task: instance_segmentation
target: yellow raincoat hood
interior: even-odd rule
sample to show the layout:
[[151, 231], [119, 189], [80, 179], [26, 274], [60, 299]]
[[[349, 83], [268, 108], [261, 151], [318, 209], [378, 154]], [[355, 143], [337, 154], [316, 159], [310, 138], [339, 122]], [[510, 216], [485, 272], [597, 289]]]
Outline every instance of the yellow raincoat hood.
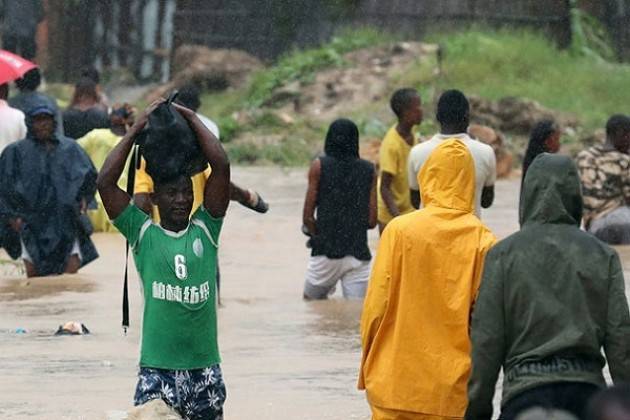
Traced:
[[432, 152], [418, 174], [418, 182], [421, 187], [421, 197], [424, 208], [433, 206], [472, 213], [474, 209], [475, 185], [475, 171], [473, 159], [467, 147], [461, 142], [457, 140], [450, 140], [444, 142]]
[[466, 387], [471, 368], [469, 330], [470, 312], [479, 287], [485, 255], [496, 239], [473, 213], [475, 186], [474, 164], [468, 148], [460, 141], [453, 139], [444, 142], [434, 150], [424, 165], [418, 177], [422, 193], [423, 209], [394, 219], [386, 228], [381, 238], [365, 300], [361, 323], [363, 354], [359, 382], [359, 389], [366, 389], [369, 403], [380, 408], [447, 417], [463, 417], [467, 404]]

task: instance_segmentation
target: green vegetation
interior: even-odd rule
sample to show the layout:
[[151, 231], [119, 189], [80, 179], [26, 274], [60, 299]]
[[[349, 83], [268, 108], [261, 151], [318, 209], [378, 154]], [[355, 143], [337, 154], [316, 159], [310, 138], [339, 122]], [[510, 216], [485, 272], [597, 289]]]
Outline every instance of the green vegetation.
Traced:
[[615, 54], [610, 37], [605, 28], [598, 19], [582, 10], [578, 5], [576, 0], [569, 0], [571, 7], [571, 32], [572, 40], [570, 48], [570, 52], [575, 55], [591, 57], [600, 61], [609, 60], [614, 60]]
[[431, 40], [438, 43], [444, 47], [443, 75], [434, 82], [441, 89], [455, 87], [469, 93], [492, 99], [508, 96], [518, 96], [530, 98], [549, 108], [575, 113], [587, 129], [600, 128], [611, 114], [628, 111], [627, 87], [630, 82], [630, 66], [602, 61], [591, 56], [577, 56], [568, 51], [560, 51], [547, 39], [541, 35], [523, 31], [501, 31], [493, 32], [472, 30], [465, 32], [433, 36]]
[[230, 141], [238, 132], [247, 131], [249, 127], [235, 126], [234, 113], [246, 109], [258, 108], [272, 95], [274, 90], [293, 81], [307, 82], [313, 78], [317, 71], [332, 67], [349, 65], [343, 58], [344, 54], [358, 49], [380, 45], [395, 41], [394, 36], [369, 28], [352, 30], [343, 30], [329, 42], [318, 47], [304, 50], [295, 50], [282, 56], [273, 66], [255, 73], [246, 89], [205, 95], [202, 99], [203, 104], [201, 112], [214, 117], [221, 128], [223, 141]]
[[241, 136], [238, 142], [225, 144], [226, 150], [232, 161], [242, 163], [265, 163], [286, 166], [306, 165], [322, 147], [321, 142], [325, 135], [325, 126], [302, 119], [297, 120], [289, 125], [281, 121], [274, 113], [263, 112], [244, 126], [248, 129], [240, 132]]
[[[433, 116], [433, 102], [440, 91], [456, 87], [467, 93], [495, 100], [508, 96], [526, 97], [537, 101], [547, 108], [576, 114], [586, 132], [602, 127], [610, 114], [628, 112], [627, 87], [630, 83], [630, 66], [606, 61], [603, 57], [609, 58], [597, 28], [586, 16], [576, 16], [574, 31], [581, 31], [587, 35], [576, 39], [572, 48], [561, 52], [543, 35], [529, 31], [504, 30], [494, 31], [471, 29], [465, 31], [432, 35], [426, 41], [441, 44], [443, 51], [441, 72], [436, 72], [436, 60], [419, 60], [410, 68], [389, 76], [392, 90], [401, 86], [415, 86], [421, 91], [425, 105], [425, 120], [420, 129], [422, 135], [429, 135], [437, 129]], [[233, 161], [246, 163], [265, 162], [283, 165], [302, 165], [307, 163], [321, 147], [326, 128], [323, 124], [296, 115], [293, 122], [282, 121], [274, 111], [263, 105], [279, 87], [294, 81], [306, 83], [319, 71], [329, 67], [351, 65], [344, 60], [343, 54], [352, 50], [391, 42], [396, 38], [366, 29], [352, 32], [346, 31], [321, 47], [286, 54], [275, 65], [253, 75], [250, 84], [244, 88], [205, 96], [201, 113], [214, 117], [221, 128], [223, 140]], [[347, 111], [347, 116], [355, 120], [364, 139], [381, 137], [392, 120], [384, 101], [369, 104]]]
[[[313, 143], [323, 140], [326, 127], [299, 119], [292, 123], [290, 128], [274, 114], [260, 108], [270, 97], [275, 89], [295, 81], [308, 83], [318, 71], [328, 68], [349, 65], [343, 58], [344, 53], [363, 48], [380, 45], [394, 41], [395, 37], [381, 32], [375, 29], [366, 28], [342, 31], [327, 43], [319, 47], [300, 51], [296, 50], [281, 57], [274, 66], [260, 71], [253, 75], [249, 85], [243, 89], [203, 95], [201, 113], [212, 116], [220, 127], [222, 143], [229, 143], [236, 137], [250, 132], [253, 137], [265, 136], [283, 133], [274, 144], [260, 144], [254, 141], [241, 142], [237, 144], [227, 144], [226, 148], [233, 161], [242, 163], [267, 162], [286, 166], [306, 164], [313, 157], [316, 148]], [[254, 116], [238, 123], [238, 114], [244, 112]]]
[[304, 164], [308, 162], [314, 157], [308, 143], [303, 139], [294, 139], [284, 138], [277, 143], [274, 143], [263, 146], [252, 143], [235, 144], [227, 146], [227, 150], [230, 160], [243, 163], [270, 163], [282, 166], [292, 166]]
[[[411, 67], [396, 69], [383, 76], [391, 90], [404, 86], [417, 87], [422, 95], [426, 117], [419, 131], [422, 136], [429, 136], [438, 129], [433, 117], [433, 103], [441, 91], [456, 87], [468, 94], [495, 100], [508, 96], [524, 97], [535, 100], [548, 108], [575, 114], [586, 134], [604, 126], [606, 119], [613, 113], [629, 113], [626, 91], [630, 83], [630, 65], [613, 62], [614, 54], [604, 27], [595, 19], [574, 6], [572, 13], [572, 44], [567, 50], [559, 51], [548, 38], [536, 32], [520, 30], [488, 30], [473, 27], [459, 32], [435, 33], [425, 40], [441, 45], [443, 53], [440, 73], [435, 59], [419, 58]], [[293, 51], [281, 57], [274, 65], [253, 74], [248, 85], [240, 89], [229, 89], [223, 92], [205, 93], [201, 113], [212, 117], [220, 127], [222, 140], [234, 162], [291, 165], [305, 165], [321, 148], [327, 127], [325, 123], [294, 114], [283, 116], [266, 104], [280, 88], [294, 82], [307, 85], [318, 72], [329, 68], [354, 65], [344, 58], [344, 54], [362, 48], [379, 46], [395, 42], [399, 37], [368, 28], [342, 31], [329, 42], [314, 48]], [[345, 115], [357, 122], [362, 139], [381, 138], [394, 119], [387, 106], [387, 97], [346, 110]], [[47, 84], [47, 91], [57, 97], [64, 108], [71, 97], [72, 85]], [[576, 138], [567, 138], [568, 143]]]
[[258, 73], [254, 76], [248, 92], [248, 105], [253, 106], [258, 106], [264, 103], [274, 89], [293, 81], [309, 81], [317, 71], [325, 68], [346, 65], [343, 54], [362, 48], [375, 46], [390, 42], [394, 39], [393, 36], [385, 34], [374, 29], [365, 28], [356, 30], [347, 30], [343, 31], [329, 42], [317, 48], [300, 51], [296, 50], [281, 57], [274, 66]]

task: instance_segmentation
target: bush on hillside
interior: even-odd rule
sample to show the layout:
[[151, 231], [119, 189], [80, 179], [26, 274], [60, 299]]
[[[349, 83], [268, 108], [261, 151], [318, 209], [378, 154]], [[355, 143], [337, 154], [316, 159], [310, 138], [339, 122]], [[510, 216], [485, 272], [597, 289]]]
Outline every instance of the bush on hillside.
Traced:
[[443, 75], [435, 82], [442, 88], [459, 88], [468, 93], [492, 99], [498, 99], [508, 96], [526, 97], [537, 101], [546, 107], [576, 114], [588, 129], [602, 126], [610, 114], [627, 112], [627, 87], [630, 80], [630, 66], [602, 61], [588, 56], [577, 56], [567, 51], [558, 50], [544, 35], [526, 31], [488, 31], [472, 30], [463, 32], [432, 36], [434, 40], [444, 47]]
[[392, 41], [394, 37], [371, 28], [343, 30], [329, 42], [319, 47], [300, 51], [295, 50], [281, 57], [274, 66], [256, 73], [253, 78], [248, 93], [248, 105], [253, 106], [258, 106], [265, 102], [274, 89], [293, 81], [308, 81], [319, 70], [335, 66], [340, 66], [346, 64], [343, 58], [344, 54], [358, 49], [380, 45]]

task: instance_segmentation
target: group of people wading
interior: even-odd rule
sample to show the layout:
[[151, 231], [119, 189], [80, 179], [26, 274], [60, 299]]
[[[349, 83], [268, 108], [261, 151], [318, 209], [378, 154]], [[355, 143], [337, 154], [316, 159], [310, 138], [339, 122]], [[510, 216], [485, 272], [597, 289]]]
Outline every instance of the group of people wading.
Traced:
[[[380, 149], [379, 169], [359, 156], [359, 129], [350, 119], [332, 121], [326, 136], [323, 153], [311, 163], [303, 215], [304, 230], [311, 250], [303, 292], [305, 300], [328, 298], [340, 282], [344, 298], [365, 299], [361, 320], [362, 353], [358, 384], [365, 391], [374, 419], [431, 419], [448, 418], [491, 419], [498, 372], [503, 371], [502, 419], [513, 419], [528, 408], [562, 409], [582, 419], [612, 406], [628, 407], [628, 395], [617, 388], [601, 392], [606, 385], [602, 371], [606, 362], [615, 384], [630, 380], [630, 319], [619, 255], [606, 243], [630, 243], [630, 156], [630, 118], [619, 114], [609, 118], [606, 143], [578, 154], [577, 165], [569, 157], [557, 155], [561, 130], [553, 121], [543, 121], [534, 129], [525, 157], [519, 212], [521, 230], [499, 242], [479, 217], [493, 203], [496, 166], [493, 149], [468, 135], [470, 107], [464, 94], [453, 89], [442, 94], [436, 107], [440, 133], [417, 145], [416, 127], [423, 121], [422, 101], [416, 89], [395, 91], [390, 106], [399, 121], [388, 130]], [[0, 86], [3, 149], [0, 159], [0, 211], [2, 246], [25, 261], [27, 276], [74, 272], [97, 257], [89, 226], [121, 232], [130, 243], [145, 295], [139, 378], [134, 399], [136, 406], [160, 398], [187, 419], [221, 419], [226, 392], [220, 367], [217, 333], [218, 244], [230, 199], [261, 213], [269, 208], [257, 192], [234, 185], [216, 124], [197, 113], [200, 92], [185, 88], [172, 107], [187, 123], [208, 166], [194, 176], [183, 172], [155, 178], [147, 174], [147, 162], [141, 161], [133, 194], [124, 190], [124, 173], [131, 150], [160, 101], [153, 104], [136, 119], [130, 106], [103, 106], [94, 80], [81, 79], [70, 112], [61, 114], [54, 100], [37, 92], [38, 75], [31, 73], [17, 83], [21, 91], [7, 106], [8, 86]], [[381, 236], [374, 262], [368, 244], [367, 231], [378, 226]], [[89, 111], [99, 116], [99, 127], [82, 116]], [[82, 137], [75, 139], [62, 135], [64, 126]]]
[[[553, 121], [541, 121], [533, 130], [525, 157], [519, 212], [520, 231], [499, 242], [480, 219], [481, 209], [492, 205], [497, 166], [492, 148], [468, 136], [469, 103], [461, 91], [446, 91], [438, 100], [436, 117], [442, 130], [430, 140], [415, 145], [414, 127], [422, 122], [421, 96], [413, 89], [401, 89], [394, 94], [390, 104], [399, 122], [389, 130], [381, 145], [379, 178], [370, 164], [358, 157], [358, 131], [350, 120], [335, 120], [326, 136], [325, 153], [311, 164], [303, 219], [312, 247], [304, 289], [305, 299], [325, 299], [341, 281], [344, 296], [352, 299], [367, 289], [361, 320], [362, 355], [358, 386], [365, 390], [374, 420], [415, 419], [492, 419], [494, 391], [499, 374], [503, 369], [501, 419], [515, 419], [529, 409], [562, 410], [577, 418], [628, 418], [605, 416], [617, 409], [630, 414], [630, 391], [624, 384], [607, 391], [603, 370], [606, 362], [615, 385], [630, 381], [630, 320], [622, 268], [617, 252], [605, 243], [630, 243], [625, 234], [630, 225], [624, 217], [628, 210], [630, 118], [616, 114], [607, 122], [607, 142], [580, 153], [575, 164], [570, 157], [558, 155], [561, 131]], [[366, 231], [378, 224], [382, 234], [371, 270]], [[553, 414], [546, 410], [540, 418], [552, 418]]]

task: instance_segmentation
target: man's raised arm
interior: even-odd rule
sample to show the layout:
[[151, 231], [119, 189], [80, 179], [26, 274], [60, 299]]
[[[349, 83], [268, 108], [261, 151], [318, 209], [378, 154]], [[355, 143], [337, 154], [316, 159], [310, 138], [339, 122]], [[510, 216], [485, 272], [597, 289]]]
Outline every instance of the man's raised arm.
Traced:
[[127, 158], [133, 146], [135, 138], [141, 131], [147, 123], [148, 115], [163, 101], [156, 101], [147, 108], [107, 157], [97, 178], [97, 187], [106, 211], [110, 219], [114, 220], [123, 212], [130, 202], [130, 196], [124, 191], [118, 187], [117, 183], [124, 169]]
[[211, 174], [206, 183], [203, 203], [205, 208], [212, 217], [219, 218], [224, 217], [229, 203], [230, 195], [230, 166], [228, 158], [220, 142], [206, 127], [193, 111], [177, 104], [173, 104], [181, 114], [188, 121], [196, 136], [202, 151], [209, 163], [212, 170]]

